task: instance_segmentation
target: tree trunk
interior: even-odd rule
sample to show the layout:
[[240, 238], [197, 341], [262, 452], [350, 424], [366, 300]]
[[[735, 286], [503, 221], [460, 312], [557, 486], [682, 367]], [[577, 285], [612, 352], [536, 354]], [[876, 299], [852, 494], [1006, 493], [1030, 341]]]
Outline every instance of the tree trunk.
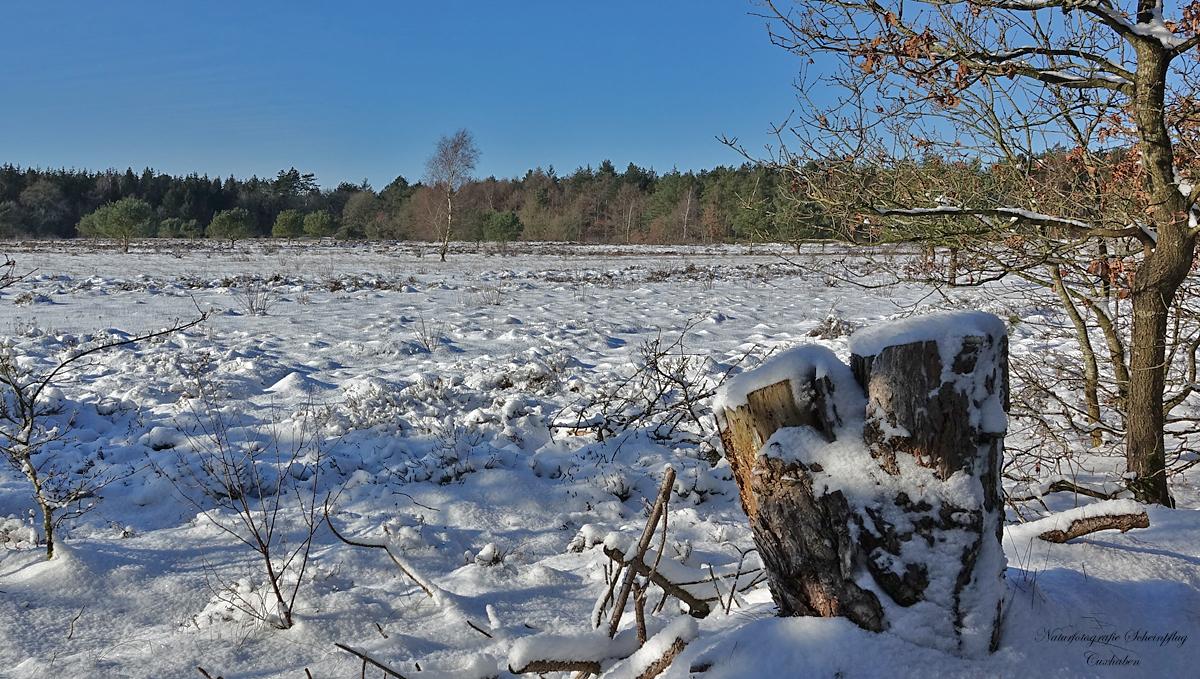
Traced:
[[448, 249], [448, 244], [451, 236], [453, 208], [453, 189], [448, 189], [446, 194], [447, 206], [447, 220], [445, 230], [442, 237], [439, 249], [440, 261], [445, 263]]
[[[1163, 405], [1166, 373], [1166, 332], [1170, 306], [1179, 287], [1188, 274], [1195, 255], [1196, 237], [1189, 226], [1187, 212], [1190, 207], [1179, 190], [1175, 174], [1173, 147], [1164, 117], [1165, 92], [1170, 59], [1163, 44], [1154, 38], [1133, 42], [1139, 59], [1131, 111], [1138, 130], [1144, 179], [1153, 209], [1153, 222], [1157, 232], [1153, 244], [1147, 244], [1145, 254], [1133, 278], [1131, 295], [1133, 316], [1130, 353], [1130, 376], [1127, 433], [1127, 471], [1137, 474], [1129, 486], [1138, 500], [1174, 507], [1166, 479]], [[1155, 6], [1151, 0], [1139, 0], [1139, 14], [1153, 11]]]
[[1151, 286], [1139, 291], [1136, 282], [1143, 275], [1140, 270], [1135, 278], [1135, 291], [1132, 299], [1133, 315], [1130, 361], [1129, 405], [1127, 419], [1127, 471], [1137, 475], [1128, 485], [1139, 501], [1175, 507], [1166, 482], [1163, 402], [1165, 389], [1165, 340], [1167, 321], [1167, 304], [1160, 286]]
[[43, 519], [43, 527], [46, 538], [46, 559], [49, 560], [53, 558], [54, 552], [54, 529], [55, 527], [53, 513], [53, 509], [48, 503], [44, 502], [39, 499], [37, 503], [41, 511]]

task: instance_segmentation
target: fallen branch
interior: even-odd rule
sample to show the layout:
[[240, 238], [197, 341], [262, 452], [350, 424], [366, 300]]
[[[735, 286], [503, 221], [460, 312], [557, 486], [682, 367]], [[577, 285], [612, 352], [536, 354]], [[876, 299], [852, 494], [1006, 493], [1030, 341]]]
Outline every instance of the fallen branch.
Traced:
[[67, 638], [69, 641], [72, 637], [74, 632], [74, 627], [75, 623], [79, 620], [83, 613], [86, 608], [86, 605], [82, 607], [80, 611], [70, 622], [69, 632]]
[[488, 638], [492, 640], [493, 635], [484, 630], [472, 622], [468, 619], [464, 618], [464, 620], [468, 626]]
[[409, 570], [391, 553], [386, 544], [376, 544], [354, 541], [346, 538], [339, 533], [333, 525], [326, 506], [325, 518], [327, 524], [332, 532], [338, 539], [347, 544], [352, 546], [383, 549], [401, 572], [415, 583], [430, 597], [434, 597], [435, 593], [424, 581]]
[[377, 661], [362, 653], [340, 643], [335, 643], [336, 647], [360, 658], [364, 663], [368, 663], [380, 669], [387, 674], [398, 679], [407, 679], [404, 676]]
[[675, 597], [689, 606], [689, 614], [697, 618], [704, 618], [712, 611], [708, 602], [695, 596], [678, 585], [668, 580], [660, 573], [656, 571], [652, 572], [651, 566], [646, 564], [640, 559], [626, 561], [626, 556], [617, 549], [605, 546], [604, 553], [612, 560], [628, 564], [632, 573], [649, 577], [651, 582], [657, 585], [667, 594]]
[[653, 679], [667, 669], [676, 657], [683, 651], [688, 643], [682, 638], [676, 638], [672, 644], [666, 650], [663, 655], [653, 662], [643, 673], [638, 676], [638, 679]]
[[1044, 541], [1055, 543], [1064, 543], [1070, 540], [1092, 533], [1104, 530], [1116, 529], [1123, 533], [1134, 528], [1148, 528], [1150, 524], [1146, 512], [1138, 514], [1106, 515], [1083, 518], [1072, 521], [1066, 531], [1056, 529], [1039, 534], [1038, 538]]
[[391, 552], [386, 543], [375, 543], [350, 540], [339, 533], [331, 522], [328, 504], [325, 509], [325, 520], [333, 534], [341, 541], [352, 546], [383, 549], [401, 572], [410, 579], [428, 595], [446, 612], [459, 618], [474, 630], [490, 639], [494, 636], [487, 632], [467, 618], [451, 595], [437, 587], [431, 582], [425, 579], [410, 566]]
[[509, 671], [515, 674], [553, 672], [584, 672], [598, 675], [601, 671], [601, 664], [596, 661], [567, 661], [545, 660], [536, 660], [528, 663], [525, 667], [516, 669], [510, 667]]

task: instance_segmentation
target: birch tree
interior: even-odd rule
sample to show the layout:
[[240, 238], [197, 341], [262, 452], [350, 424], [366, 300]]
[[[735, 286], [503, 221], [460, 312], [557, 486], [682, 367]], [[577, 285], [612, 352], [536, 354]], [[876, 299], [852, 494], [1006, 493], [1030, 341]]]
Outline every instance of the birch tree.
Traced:
[[444, 262], [452, 230], [456, 194], [471, 178], [479, 157], [479, 152], [471, 132], [464, 128], [456, 131], [453, 135], [441, 137], [432, 156], [426, 162], [425, 181], [441, 193], [445, 204], [445, 220], [444, 227], [439, 228], [439, 250], [440, 260]]

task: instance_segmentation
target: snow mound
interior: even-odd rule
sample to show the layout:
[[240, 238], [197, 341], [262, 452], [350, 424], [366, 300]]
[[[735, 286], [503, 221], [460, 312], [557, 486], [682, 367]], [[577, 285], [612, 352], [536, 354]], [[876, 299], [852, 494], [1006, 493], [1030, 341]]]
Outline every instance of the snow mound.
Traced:
[[281, 396], [302, 396], [307, 395], [311, 388], [311, 383], [305, 376], [298, 372], [292, 371], [284, 377], [263, 390], [266, 392], [271, 393]]
[[151, 429], [150, 431], [139, 438], [139, 444], [148, 446], [154, 450], [162, 450], [174, 448], [186, 442], [186, 438], [177, 428], [157, 426]]

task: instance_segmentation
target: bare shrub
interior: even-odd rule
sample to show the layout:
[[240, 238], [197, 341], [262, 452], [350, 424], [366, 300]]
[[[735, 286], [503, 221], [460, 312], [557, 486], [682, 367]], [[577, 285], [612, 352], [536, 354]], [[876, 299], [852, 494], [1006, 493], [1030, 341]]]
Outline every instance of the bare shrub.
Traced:
[[501, 305], [504, 299], [503, 290], [500, 286], [492, 285], [485, 285], [475, 288], [474, 286], [469, 292], [468, 301], [476, 306], [497, 306]]
[[245, 281], [240, 287], [240, 293], [237, 298], [240, 307], [246, 315], [255, 316], [265, 316], [278, 298], [271, 285], [261, 279], [255, 278]]
[[320, 259], [314, 269], [314, 271], [318, 278], [328, 281], [336, 279], [339, 273], [336, 261], [331, 254]]
[[415, 340], [417, 344], [427, 352], [432, 353], [444, 342], [448, 326], [444, 323], [428, 321], [424, 318], [423, 313], [420, 313], [414, 327]]
[[699, 443], [710, 456], [716, 451], [711, 442], [716, 432], [708, 416], [708, 402], [721, 384], [739, 369], [740, 364], [755, 350], [748, 350], [729, 364], [721, 367], [706, 355], [689, 351], [685, 343], [686, 336], [699, 321], [694, 317], [687, 322], [674, 339], [667, 339], [662, 332], [635, 349], [633, 373], [609, 388], [585, 395], [559, 412], [554, 419], [553, 429], [577, 433], [591, 431], [601, 440], [619, 433], [639, 429], [648, 430], [652, 436], [663, 440], [681, 438]]
[[196, 509], [204, 519], [254, 552], [264, 587], [256, 590], [245, 581], [227, 581], [211, 565], [208, 569], [210, 585], [217, 599], [245, 616], [283, 630], [294, 626], [293, 608], [310, 561], [311, 546], [321, 521], [320, 477], [332, 446], [323, 440], [317, 410], [311, 403], [289, 420], [275, 419], [259, 426], [219, 407], [211, 384], [200, 374], [195, 382], [197, 395], [187, 423], [179, 423], [191, 450], [176, 448], [178, 473], [169, 475], [184, 503]]

